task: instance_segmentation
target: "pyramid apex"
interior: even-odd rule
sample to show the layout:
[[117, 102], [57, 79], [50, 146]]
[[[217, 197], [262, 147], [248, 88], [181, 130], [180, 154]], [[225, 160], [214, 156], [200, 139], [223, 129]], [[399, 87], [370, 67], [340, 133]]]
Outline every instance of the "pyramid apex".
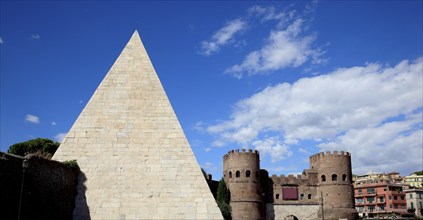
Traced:
[[141, 40], [141, 39], [137, 30], [135, 30], [131, 37], [130, 41], [133, 40], [137, 39]]

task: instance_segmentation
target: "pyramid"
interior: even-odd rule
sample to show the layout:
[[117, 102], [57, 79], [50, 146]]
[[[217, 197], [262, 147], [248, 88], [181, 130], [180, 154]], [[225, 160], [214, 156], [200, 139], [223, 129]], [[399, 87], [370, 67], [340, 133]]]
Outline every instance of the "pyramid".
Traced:
[[170, 103], [136, 30], [131, 38], [67, 134], [53, 158], [60, 161], [76, 159], [81, 169], [75, 202], [74, 219], [223, 219], [220, 211], [210, 191], [194, 155]]

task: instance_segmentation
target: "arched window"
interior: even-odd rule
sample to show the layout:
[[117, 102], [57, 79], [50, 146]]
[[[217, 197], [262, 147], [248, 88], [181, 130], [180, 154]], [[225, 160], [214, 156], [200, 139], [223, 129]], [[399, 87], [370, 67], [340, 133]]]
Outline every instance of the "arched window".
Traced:
[[236, 171], [236, 178], [240, 177], [240, 171]]
[[311, 199], [311, 194], [308, 194], [308, 199]]
[[246, 172], [246, 177], [250, 177], [251, 176], [251, 172], [252, 171], [248, 170]]
[[279, 194], [276, 194], [276, 199], [279, 199]]
[[326, 179], [325, 175], [322, 175], [321, 178], [321, 182], [325, 182], [326, 180]]
[[232, 172], [230, 170], [229, 174], [229, 178], [232, 178]]
[[334, 174], [332, 176], [332, 181], [337, 181], [337, 176], [338, 175]]
[[347, 175], [345, 174], [342, 175], [342, 180], [345, 181], [347, 180]]
[[304, 194], [300, 194], [300, 199], [303, 199], [304, 198]]

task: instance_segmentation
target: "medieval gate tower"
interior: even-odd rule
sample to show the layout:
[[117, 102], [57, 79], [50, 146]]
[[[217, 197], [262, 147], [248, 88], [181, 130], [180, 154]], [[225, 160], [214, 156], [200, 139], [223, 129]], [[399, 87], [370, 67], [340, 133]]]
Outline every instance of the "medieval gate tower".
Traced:
[[232, 217], [234, 220], [241, 219], [262, 219], [262, 213], [263, 201], [260, 188], [260, 161], [258, 152], [250, 150], [247, 152], [244, 148], [240, 153], [239, 150], [233, 151], [233, 150], [224, 156], [223, 164], [224, 168], [224, 178], [226, 185], [227, 185], [231, 195], [230, 203], [232, 210]]
[[347, 219], [352, 220], [357, 218], [357, 212], [354, 208], [354, 204], [352, 184], [351, 156], [349, 152], [337, 151], [316, 154], [310, 157], [310, 168], [304, 170], [303, 174], [296, 177], [292, 175], [286, 177], [282, 174], [279, 178], [274, 174], [271, 178], [264, 172], [260, 172], [260, 164], [259, 153], [256, 151], [242, 149], [242, 151], [236, 150], [229, 151], [223, 158], [224, 178], [230, 192], [231, 198], [230, 203], [232, 210], [232, 219], [243, 219], [253, 220], [262, 219]]
[[323, 152], [316, 154], [310, 157], [310, 168], [317, 171], [318, 175], [318, 185], [317, 196], [322, 199], [322, 208], [319, 213], [319, 216], [328, 219], [338, 219], [342, 218], [355, 219], [356, 211], [354, 208], [354, 193], [352, 183], [352, 176], [351, 157], [349, 152], [342, 151], [339, 153], [335, 150], [333, 153], [329, 152], [323, 153]]

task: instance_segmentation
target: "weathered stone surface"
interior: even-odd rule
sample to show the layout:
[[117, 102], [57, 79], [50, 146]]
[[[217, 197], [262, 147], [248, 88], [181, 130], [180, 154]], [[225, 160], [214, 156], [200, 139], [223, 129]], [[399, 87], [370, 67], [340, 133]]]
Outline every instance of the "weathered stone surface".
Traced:
[[[294, 216], [298, 219], [311, 220], [315, 220], [322, 219], [318, 217], [319, 205], [306, 205], [302, 204], [280, 205], [276, 205], [269, 203], [267, 204], [266, 205], [266, 219], [269, 220], [278, 220], [295, 219]], [[331, 218], [325, 218], [328, 219], [333, 219]]]
[[199, 166], [170, 103], [140, 39], [136, 31], [95, 92], [90, 100], [66, 136], [53, 158], [60, 161], [73, 159], [77, 159], [82, 172], [80, 178], [74, 218], [115, 219], [222, 219], [222, 216], [206, 183]]

